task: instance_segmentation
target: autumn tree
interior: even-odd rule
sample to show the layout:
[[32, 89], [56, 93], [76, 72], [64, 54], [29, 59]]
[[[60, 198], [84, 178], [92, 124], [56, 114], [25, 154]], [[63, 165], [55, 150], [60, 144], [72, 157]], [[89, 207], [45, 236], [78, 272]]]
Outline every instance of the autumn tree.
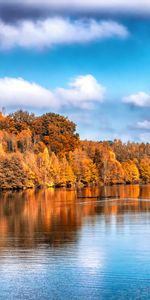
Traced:
[[34, 139], [37, 135], [39, 137], [40, 141], [44, 142], [44, 144], [48, 147], [49, 151], [53, 152], [56, 154], [64, 154], [70, 151], [72, 151], [78, 146], [79, 142], [79, 135], [75, 132], [76, 130], [76, 125], [67, 118], [53, 113], [48, 113], [40, 117], [35, 118], [35, 120], [33, 126], [33, 131]]
[[70, 186], [77, 182], [84, 184], [84, 185], [101, 182], [104, 184], [133, 183], [143, 182], [150, 183], [150, 143], [145, 143], [129, 142], [125, 143], [117, 139], [113, 141], [80, 141], [79, 136], [76, 132], [76, 125], [67, 118], [53, 113], [47, 113], [40, 116], [36, 116], [26, 111], [21, 110], [5, 116], [0, 112], [0, 188], [17, 188], [47, 186]]
[[139, 181], [139, 171], [135, 163], [133, 162], [135, 161], [129, 160], [127, 161], [122, 163], [122, 167], [124, 171], [125, 177], [125, 182], [128, 183], [138, 183]]
[[19, 154], [15, 154], [5, 157], [0, 157], [0, 189], [16, 189], [20, 188], [27, 187], [27, 175], [25, 170], [24, 169], [21, 158]]
[[69, 164], [66, 158], [64, 156], [60, 161], [60, 185], [70, 186], [76, 182], [76, 178], [71, 166]]
[[53, 186], [58, 186], [60, 183], [60, 171], [61, 173], [60, 167], [60, 163], [59, 158], [54, 154], [56, 153], [52, 153], [50, 156], [50, 175], [51, 181], [50, 185]]
[[30, 114], [29, 112], [20, 110], [15, 112], [11, 114], [10, 114], [6, 117], [5, 118], [6, 127], [9, 132], [12, 132], [16, 134], [19, 132], [24, 131], [22, 130], [32, 129], [32, 127], [33, 121], [35, 117], [34, 114]]
[[38, 154], [37, 157], [37, 166], [39, 170], [39, 176], [38, 180], [39, 182], [39, 186], [49, 186], [51, 180], [50, 175], [50, 160], [49, 153], [47, 148], [46, 146], [43, 152]]
[[73, 153], [70, 153], [70, 157], [69, 158], [72, 169], [76, 177], [76, 181], [79, 182], [85, 183], [96, 182], [98, 179], [98, 173], [96, 167], [96, 166], [90, 158], [86, 155], [85, 151], [84, 151], [80, 149], [76, 149]]
[[139, 165], [140, 179], [145, 183], [149, 183], [150, 181], [150, 158], [146, 156], [142, 159], [141, 160]]
[[109, 151], [107, 152], [107, 156], [105, 155], [103, 155], [101, 163], [100, 171], [100, 175], [101, 179], [104, 184], [114, 184], [123, 183], [124, 181], [124, 172], [120, 162], [119, 163], [116, 159], [116, 157], [113, 151]]
[[17, 147], [20, 151], [24, 153], [26, 151], [30, 151], [32, 148], [32, 134], [30, 130], [31, 129], [25, 129], [27, 130], [23, 130], [17, 134], [16, 141], [17, 139]]

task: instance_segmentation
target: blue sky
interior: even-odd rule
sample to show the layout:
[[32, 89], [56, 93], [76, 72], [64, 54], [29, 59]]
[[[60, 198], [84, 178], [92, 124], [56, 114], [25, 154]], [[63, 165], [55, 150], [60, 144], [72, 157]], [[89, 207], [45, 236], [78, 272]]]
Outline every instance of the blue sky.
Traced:
[[[95, 1], [92, 8], [83, 0], [79, 2], [78, 7], [67, 9], [67, 1], [59, 0], [58, 5], [50, 6], [46, 0], [42, 9], [40, 1], [33, 0], [31, 6], [26, 1], [26, 6], [22, 6], [20, 1], [7, 2], [6, 10], [6, 2], [0, 1], [0, 8], [4, 7], [0, 14], [0, 107], [5, 106], [7, 113], [20, 108], [29, 110], [38, 114], [51, 111], [67, 116], [77, 124], [77, 129], [82, 139], [105, 140], [112, 140], [117, 137], [125, 141], [131, 140], [149, 142], [150, 136], [150, 11], [150, 5], [143, 4], [143, 11], [140, 10], [140, 2], [135, 0], [133, 6], [122, 1], [123, 6], [119, 6], [115, 0], [112, 14], [110, 0], [108, 0], [108, 7], [98, 6], [100, 2]], [[17, 6], [18, 10], [12, 9]]]

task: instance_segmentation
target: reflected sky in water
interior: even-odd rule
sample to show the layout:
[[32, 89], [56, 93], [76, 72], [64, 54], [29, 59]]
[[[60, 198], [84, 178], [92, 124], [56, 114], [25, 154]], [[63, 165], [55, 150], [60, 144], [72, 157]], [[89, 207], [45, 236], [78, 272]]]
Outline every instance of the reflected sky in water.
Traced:
[[35, 191], [8, 192], [0, 194], [0, 299], [107, 299], [150, 299], [150, 186], [136, 186], [117, 186], [97, 188], [88, 188], [75, 191], [75, 190], [56, 189]]

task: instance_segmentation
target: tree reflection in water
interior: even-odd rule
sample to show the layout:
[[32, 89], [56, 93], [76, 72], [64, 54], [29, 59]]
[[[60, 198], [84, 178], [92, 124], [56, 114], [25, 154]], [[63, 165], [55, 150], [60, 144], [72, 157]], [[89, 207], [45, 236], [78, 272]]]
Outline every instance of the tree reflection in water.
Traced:
[[[86, 217], [90, 217], [90, 222], [94, 222], [98, 215], [104, 218], [106, 227], [110, 224], [113, 216], [115, 216], [116, 222], [123, 225], [124, 221], [124, 214], [131, 213], [133, 218], [136, 212], [145, 212], [150, 211], [150, 202], [146, 200], [150, 199], [150, 186], [141, 186], [137, 185], [121, 186], [118, 185], [99, 188], [93, 187], [82, 189], [77, 191], [75, 190], [58, 189], [40, 190], [36, 191], [32, 190], [17, 192], [11, 192], [11, 191], [0, 194], [0, 248], [1, 250], [9, 245], [14, 247], [33, 248], [42, 243], [46, 244], [52, 247], [66, 246], [77, 239], [79, 231]], [[96, 195], [99, 198], [88, 198]], [[78, 195], [85, 197], [83, 198], [78, 198]]]

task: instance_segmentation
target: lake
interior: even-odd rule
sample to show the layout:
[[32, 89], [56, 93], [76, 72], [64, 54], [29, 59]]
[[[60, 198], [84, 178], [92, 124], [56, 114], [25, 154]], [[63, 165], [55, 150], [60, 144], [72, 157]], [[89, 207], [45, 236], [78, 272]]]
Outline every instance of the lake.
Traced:
[[136, 186], [117, 186], [97, 188], [92, 187], [79, 190], [52, 189], [36, 191], [32, 190], [17, 192], [6, 192], [0, 194], [0, 299], [38, 300], [51, 299], [93, 299], [150, 299], [150, 185]]

